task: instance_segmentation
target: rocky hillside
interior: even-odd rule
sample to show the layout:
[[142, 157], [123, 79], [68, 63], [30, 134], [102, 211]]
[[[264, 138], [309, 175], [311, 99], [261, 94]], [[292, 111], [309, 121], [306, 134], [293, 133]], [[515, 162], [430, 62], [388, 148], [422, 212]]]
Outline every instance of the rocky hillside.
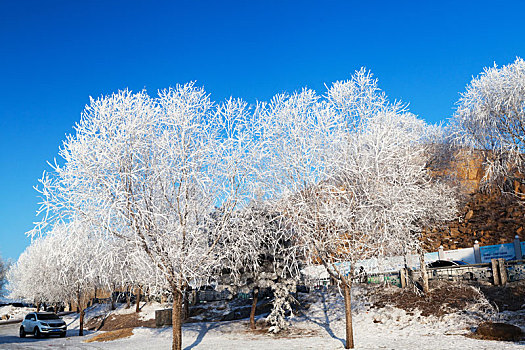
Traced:
[[[525, 198], [509, 194], [503, 194], [497, 189], [488, 190], [480, 188], [480, 182], [483, 176], [483, 169], [480, 157], [470, 155], [469, 157], [457, 157], [439, 170], [434, 172], [439, 176], [451, 174], [459, 184], [462, 199], [457, 219], [447, 223], [441, 227], [427, 230], [424, 235], [424, 240], [428, 241], [427, 251], [437, 251], [441, 244], [447, 250], [472, 247], [476, 239], [482, 245], [489, 245], [513, 242], [515, 236], [518, 235], [522, 241], [525, 240]], [[514, 192], [525, 193], [525, 186], [514, 183]]]

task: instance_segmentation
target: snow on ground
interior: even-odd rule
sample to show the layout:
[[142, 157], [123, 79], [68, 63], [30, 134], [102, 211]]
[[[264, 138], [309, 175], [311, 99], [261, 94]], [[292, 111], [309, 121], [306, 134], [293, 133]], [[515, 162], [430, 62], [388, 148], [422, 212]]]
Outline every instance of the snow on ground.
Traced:
[[[354, 320], [354, 332], [356, 349], [444, 349], [505, 349], [525, 349], [525, 342], [517, 343], [476, 340], [463, 336], [480, 321], [479, 316], [472, 312], [448, 315], [438, 318], [433, 316], [421, 317], [418, 312], [408, 313], [403, 310], [391, 307], [373, 309], [365, 302], [356, 301], [355, 305]], [[345, 322], [342, 299], [339, 295], [330, 294], [312, 303], [305, 315], [292, 317], [292, 334], [287, 336], [254, 333], [248, 330], [246, 320], [226, 322], [207, 322], [187, 324], [183, 325], [183, 348], [188, 349], [339, 349], [344, 348]], [[171, 345], [171, 328], [156, 329], [136, 328], [132, 337], [107, 343], [99, 343], [105, 349], [148, 348], [169, 349]], [[514, 319], [516, 315], [508, 312], [507, 318]]]
[[[145, 321], [152, 319], [155, 319], [155, 311], [158, 310], [171, 308], [171, 304], [165, 303], [148, 303], [143, 306], [140, 309], [139, 319]], [[135, 310], [135, 308], [133, 308], [133, 313]]]
[[23, 319], [27, 313], [36, 311], [36, 308], [24, 307], [15, 307], [11, 305], [8, 305], [0, 307], [0, 321], [4, 315], [8, 316], [8, 319], [11, 320]]
[[[422, 317], [419, 312], [409, 312], [389, 306], [379, 309], [371, 307], [370, 303], [359, 295], [360, 291], [356, 290], [353, 296], [354, 304], [354, 336], [356, 349], [410, 349], [427, 350], [470, 349], [474, 350], [493, 349], [509, 350], [518, 349], [525, 349], [525, 342], [501, 342], [472, 339], [464, 336], [484, 318], [474, 309], [446, 315], [439, 318], [435, 316]], [[302, 314], [292, 317], [290, 332], [285, 335], [272, 335], [262, 332], [253, 332], [247, 329], [247, 320], [224, 322], [204, 322], [183, 324], [183, 348], [190, 349], [338, 349], [344, 348], [345, 328], [344, 310], [341, 296], [335, 293], [309, 294], [310, 307]], [[93, 349], [171, 349], [172, 329], [168, 327], [159, 329], [145, 328], [135, 328], [131, 337], [108, 342], [83, 343], [93, 335], [77, 337], [74, 329], [77, 324], [73, 323], [66, 339], [54, 338], [42, 340], [25, 339], [23, 343], [17, 343], [15, 336], [8, 342], [2, 342], [3, 337], [0, 329], [0, 349], [37, 349], [42, 347], [44, 343], [54, 348]], [[507, 311], [496, 315], [496, 320], [517, 324], [525, 329], [525, 310], [514, 312]], [[145, 318], [154, 315], [154, 310], [164, 308], [169, 305], [153, 304], [143, 308]], [[95, 306], [87, 312], [91, 315], [102, 314], [108, 311], [105, 305]], [[120, 313], [133, 312], [135, 308], [127, 309], [123, 305], [113, 312]], [[75, 320], [76, 315], [66, 316]]]

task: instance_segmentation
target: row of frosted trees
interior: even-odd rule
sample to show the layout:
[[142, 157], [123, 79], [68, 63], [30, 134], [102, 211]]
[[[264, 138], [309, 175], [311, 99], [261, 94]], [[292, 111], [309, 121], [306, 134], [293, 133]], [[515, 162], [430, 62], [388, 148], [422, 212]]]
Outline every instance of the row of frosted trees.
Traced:
[[[253, 289], [272, 286], [276, 299], [269, 319], [277, 330], [284, 326], [283, 313], [290, 308], [288, 293], [300, 279], [299, 269], [311, 264], [323, 264], [344, 294], [346, 317], [346, 348], [353, 348], [351, 305], [351, 271], [341, 270], [341, 262], [354, 262], [360, 259], [421, 252], [421, 229], [455, 217], [456, 209], [454, 188], [429, 173], [431, 165], [447, 148], [443, 128], [426, 124], [408, 111], [401, 103], [390, 103], [369, 72], [361, 68], [350, 80], [333, 83], [322, 96], [307, 88], [290, 95], [277, 95], [269, 102], [251, 107], [236, 98], [216, 104], [205, 91], [192, 83], [160, 91], [155, 98], [141, 92], [123, 91], [94, 100], [86, 107], [79, 122], [60, 150], [61, 159], [41, 180], [40, 191], [43, 199], [38, 223], [32, 233], [34, 241], [10, 271], [10, 285], [13, 293], [37, 300], [82, 300], [82, 294], [94, 286], [140, 286], [152, 291], [170, 290], [173, 301], [173, 350], [182, 346], [181, 311], [185, 290], [212, 282]], [[470, 86], [453, 121], [455, 139], [468, 140], [464, 119], [470, 102]]]

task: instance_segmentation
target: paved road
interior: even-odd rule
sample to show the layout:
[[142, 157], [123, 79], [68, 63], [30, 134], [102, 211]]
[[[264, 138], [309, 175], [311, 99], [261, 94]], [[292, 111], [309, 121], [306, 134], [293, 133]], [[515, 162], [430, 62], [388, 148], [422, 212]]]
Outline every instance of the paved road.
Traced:
[[81, 343], [81, 341], [87, 339], [84, 337], [77, 337], [78, 330], [68, 330], [66, 338], [51, 337], [47, 338], [37, 339], [32, 336], [28, 336], [25, 338], [19, 338], [19, 331], [20, 323], [15, 323], [17, 324], [0, 325], [0, 349], [22, 349], [26, 350], [43, 349], [53, 349], [57, 348], [68, 349], [97, 349], [96, 344], [95, 346]]

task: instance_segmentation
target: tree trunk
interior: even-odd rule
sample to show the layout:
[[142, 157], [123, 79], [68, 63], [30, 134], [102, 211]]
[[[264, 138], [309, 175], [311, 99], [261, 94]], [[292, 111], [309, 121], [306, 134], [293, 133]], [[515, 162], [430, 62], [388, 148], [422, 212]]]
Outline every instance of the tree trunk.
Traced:
[[131, 306], [131, 288], [128, 286], [126, 289], [126, 309], [129, 309]]
[[256, 307], [258, 300], [259, 289], [258, 288], [254, 288], [253, 293], [253, 300], [250, 315], [250, 328], [252, 329], [256, 329], [255, 318]]
[[111, 292], [111, 310], [115, 310], [116, 309], [115, 302], [115, 288], [113, 288]]
[[420, 270], [423, 283], [423, 291], [425, 295], [428, 294], [429, 290], [429, 281], [426, 266], [424, 259], [424, 255], [421, 251], [419, 258], [420, 262]]
[[82, 307], [80, 311], [80, 315], [79, 322], [80, 322], [79, 329], [79, 336], [83, 336], [84, 318], [84, 310]]
[[184, 298], [183, 303], [184, 301], [183, 307], [184, 305], [183, 314], [183, 318], [181, 319], [186, 320], [188, 317], [189, 319], [189, 302], [190, 304], [189, 295], [189, 289], [187, 285], [184, 290]]
[[345, 349], [353, 349], [354, 347], [353, 331], [352, 324], [351, 298], [351, 276], [350, 274], [347, 280], [342, 282], [343, 286], [344, 296], [345, 309], [346, 323], [346, 340]]
[[140, 310], [141, 293], [141, 287], [139, 287], [137, 288], [136, 303], [136, 308], [135, 312], [138, 313]]
[[81, 296], [79, 291], [77, 294], [77, 309], [80, 309], [79, 326], [79, 336], [83, 336], [84, 317], [84, 310], [82, 306], [81, 305]]
[[39, 302], [37, 302], [36, 305], [36, 312], [39, 312], [40, 310], [41, 303]]
[[172, 313], [173, 340], [172, 345], [172, 350], [181, 350], [182, 346], [182, 331], [181, 327], [182, 323], [181, 319], [182, 307], [182, 302], [183, 296], [181, 292], [177, 288], [173, 286], [172, 289], [173, 302]]

